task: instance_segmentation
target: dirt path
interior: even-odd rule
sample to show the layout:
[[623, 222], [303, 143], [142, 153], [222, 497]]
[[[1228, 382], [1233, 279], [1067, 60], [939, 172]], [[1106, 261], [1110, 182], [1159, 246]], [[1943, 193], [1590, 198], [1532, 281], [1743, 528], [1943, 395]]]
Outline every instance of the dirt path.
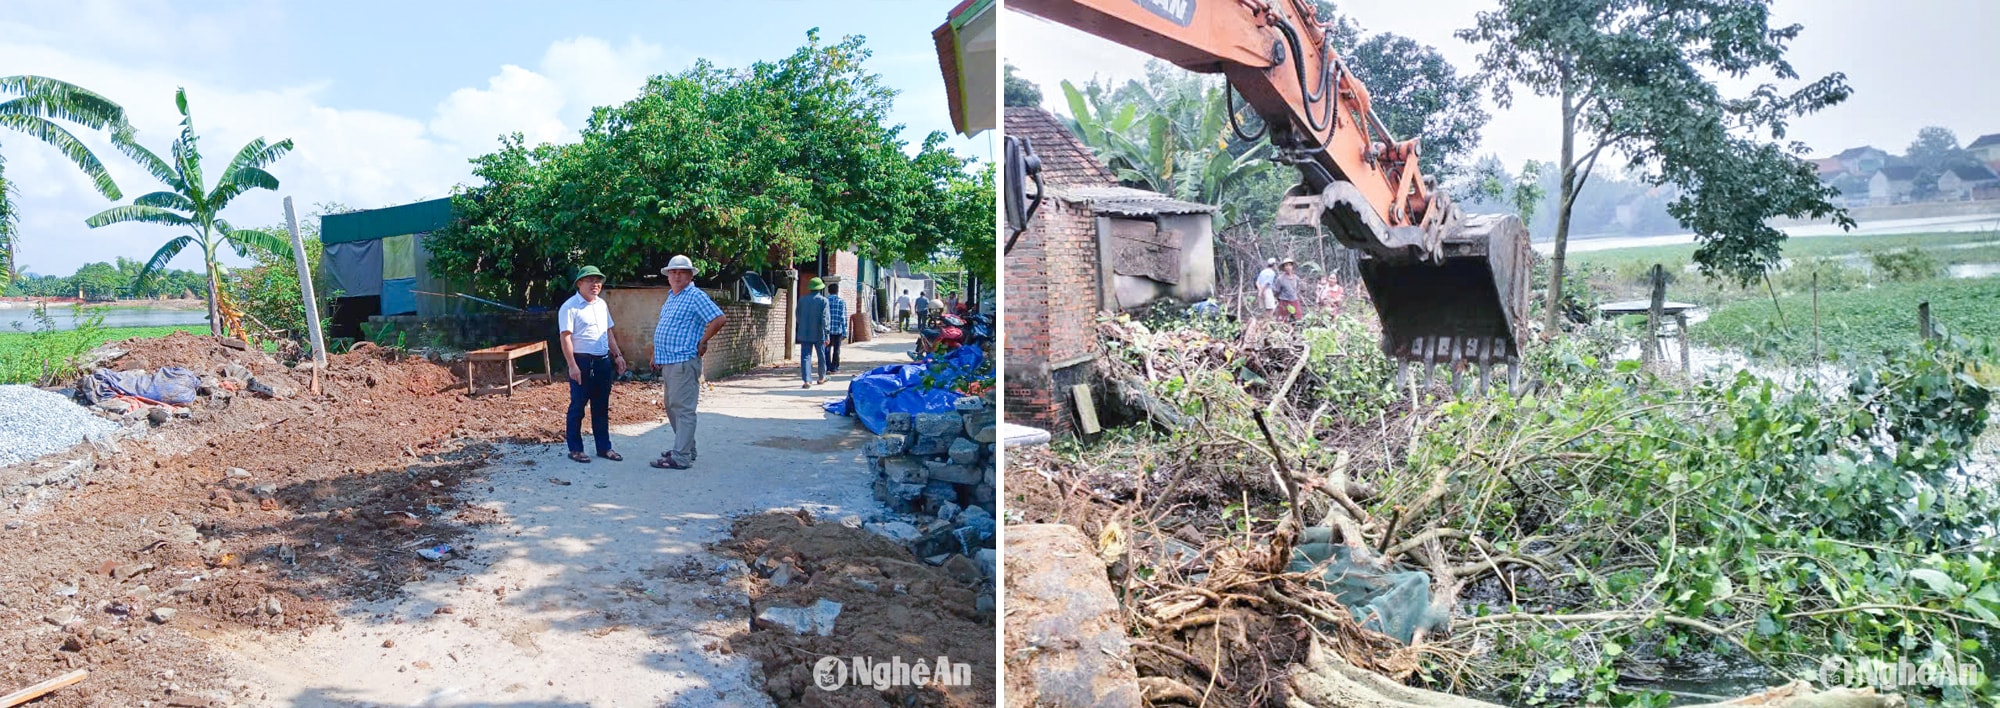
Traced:
[[880, 510], [870, 495], [862, 444], [871, 437], [850, 419], [825, 415], [818, 403], [843, 394], [848, 377], [901, 357], [910, 339], [894, 335], [846, 349], [843, 370], [830, 384], [802, 391], [793, 367], [772, 366], [713, 384], [700, 401], [700, 459], [690, 472], [656, 470], [645, 463], [671, 443], [671, 430], [661, 422], [616, 427], [613, 442], [627, 460], [572, 463], [561, 446], [511, 446], [485, 470], [485, 481], [462, 484], [466, 503], [495, 510], [500, 518], [464, 539], [462, 555], [397, 597], [347, 608], [339, 625], [304, 636], [238, 632], [212, 638], [251, 705], [322, 706], [375, 705], [767, 705], [747, 659], [729, 654], [723, 639], [749, 625], [751, 615], [743, 572], [704, 548], [727, 535], [732, 519], [764, 510], [805, 508], [821, 518], [865, 517]]

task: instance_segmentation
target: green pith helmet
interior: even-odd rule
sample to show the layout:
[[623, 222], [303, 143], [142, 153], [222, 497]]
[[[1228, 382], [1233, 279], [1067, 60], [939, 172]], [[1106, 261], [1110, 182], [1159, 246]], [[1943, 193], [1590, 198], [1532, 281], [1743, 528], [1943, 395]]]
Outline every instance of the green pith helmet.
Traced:
[[807, 286], [810, 291], [820, 291], [825, 289], [825, 285], [822, 279], [818, 277], [814, 277], [808, 281]]
[[595, 266], [586, 265], [578, 269], [572, 279], [573, 283], [587, 277], [595, 276], [600, 278], [604, 277], [603, 273]]

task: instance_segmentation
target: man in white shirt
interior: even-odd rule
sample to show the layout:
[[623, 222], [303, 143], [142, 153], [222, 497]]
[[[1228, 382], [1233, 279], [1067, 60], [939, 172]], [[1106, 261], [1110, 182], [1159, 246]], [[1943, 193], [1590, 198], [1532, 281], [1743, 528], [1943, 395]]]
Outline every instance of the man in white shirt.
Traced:
[[912, 302], [909, 291], [904, 291], [902, 295], [896, 298], [893, 305], [898, 321], [898, 331], [908, 331], [909, 327]]
[[1267, 259], [1266, 267], [1260, 271], [1256, 279], [1256, 285], [1259, 302], [1268, 315], [1276, 310], [1277, 303], [1273, 287], [1278, 274], [1277, 269], [1278, 261], [1275, 257]]
[[578, 270], [574, 279], [577, 294], [568, 299], [558, 311], [559, 338], [570, 381], [570, 401], [566, 421], [566, 439], [570, 458], [581, 463], [592, 462], [582, 447], [580, 425], [587, 404], [591, 410], [591, 424], [597, 455], [617, 462], [624, 458], [612, 449], [609, 437], [608, 403], [613, 381], [629, 368], [611, 331], [614, 323], [601, 294], [605, 278], [597, 267], [585, 266]]

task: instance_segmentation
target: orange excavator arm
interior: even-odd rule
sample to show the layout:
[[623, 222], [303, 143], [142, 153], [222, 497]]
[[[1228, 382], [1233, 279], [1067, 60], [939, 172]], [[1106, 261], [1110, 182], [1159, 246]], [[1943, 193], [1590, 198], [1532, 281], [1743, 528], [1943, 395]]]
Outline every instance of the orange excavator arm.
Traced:
[[1302, 180], [1285, 201], [1277, 218], [1278, 225], [1321, 225], [1341, 244], [1363, 251], [1362, 274], [1383, 323], [1385, 352], [1400, 362], [1422, 364], [1427, 378], [1434, 364], [1449, 364], [1454, 375], [1468, 363], [1478, 365], [1483, 383], [1491, 364], [1517, 362], [1526, 306], [1527, 233], [1515, 216], [1465, 219], [1434, 182], [1420, 173], [1417, 140], [1397, 141], [1374, 114], [1368, 88], [1350, 72], [1332, 45], [1331, 33], [1306, 0], [1009, 0], [1007, 7], [1063, 24], [1163, 59], [1194, 72], [1224, 74], [1231, 90], [1262, 118], [1278, 161], [1297, 167]]

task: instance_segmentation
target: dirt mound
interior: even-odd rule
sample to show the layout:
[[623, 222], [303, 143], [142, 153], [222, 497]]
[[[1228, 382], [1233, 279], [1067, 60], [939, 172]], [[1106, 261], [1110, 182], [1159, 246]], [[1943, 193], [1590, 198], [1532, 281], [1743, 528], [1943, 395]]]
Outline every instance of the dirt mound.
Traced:
[[[224, 696], [221, 671], [202, 647], [201, 636], [245, 629], [308, 632], [335, 620], [338, 610], [357, 600], [387, 596], [436, 567], [414, 551], [459, 539], [470, 525], [492, 521], [493, 510], [466, 503], [460, 490], [481, 483], [481, 469], [498, 452], [490, 441], [559, 442], [567, 387], [535, 383], [518, 388], [513, 395], [465, 396], [463, 380], [446, 365], [371, 346], [331, 358], [320, 396], [307, 393], [308, 376], [258, 351], [233, 349], [214, 338], [177, 334], [168, 337], [119, 343], [118, 369], [181, 366], [209, 374], [231, 364], [293, 383], [298, 393], [281, 399], [246, 393], [198, 399], [189, 420], [178, 420], [92, 458], [77, 486], [40, 514], [20, 516], [0, 504], [0, 556], [7, 559], [0, 589], [0, 689], [23, 686], [78, 668], [92, 668], [90, 679], [43, 700], [51, 706], [118, 705]], [[614, 425], [658, 419], [657, 393], [643, 384], [619, 384], [612, 395]], [[151, 613], [159, 607], [171, 611], [162, 621]]]
[[[807, 607], [824, 598], [842, 605], [830, 636], [803, 635], [763, 622], [728, 639], [729, 649], [757, 660], [763, 669], [766, 692], [781, 706], [986, 706], [995, 704], [994, 614], [990, 606], [981, 611], [977, 578], [955, 578], [944, 569], [921, 564], [902, 546], [863, 530], [817, 520], [802, 512], [757, 514], [735, 522], [731, 538], [717, 544], [718, 552], [739, 557], [756, 570], [751, 589], [752, 609]], [[825, 657], [835, 657], [851, 666], [854, 656], [874, 661], [935, 662], [941, 657], [970, 665], [970, 685], [875, 688], [853, 684], [831, 691], [816, 687], [813, 668]], [[790, 576], [782, 586], [774, 576]]]

